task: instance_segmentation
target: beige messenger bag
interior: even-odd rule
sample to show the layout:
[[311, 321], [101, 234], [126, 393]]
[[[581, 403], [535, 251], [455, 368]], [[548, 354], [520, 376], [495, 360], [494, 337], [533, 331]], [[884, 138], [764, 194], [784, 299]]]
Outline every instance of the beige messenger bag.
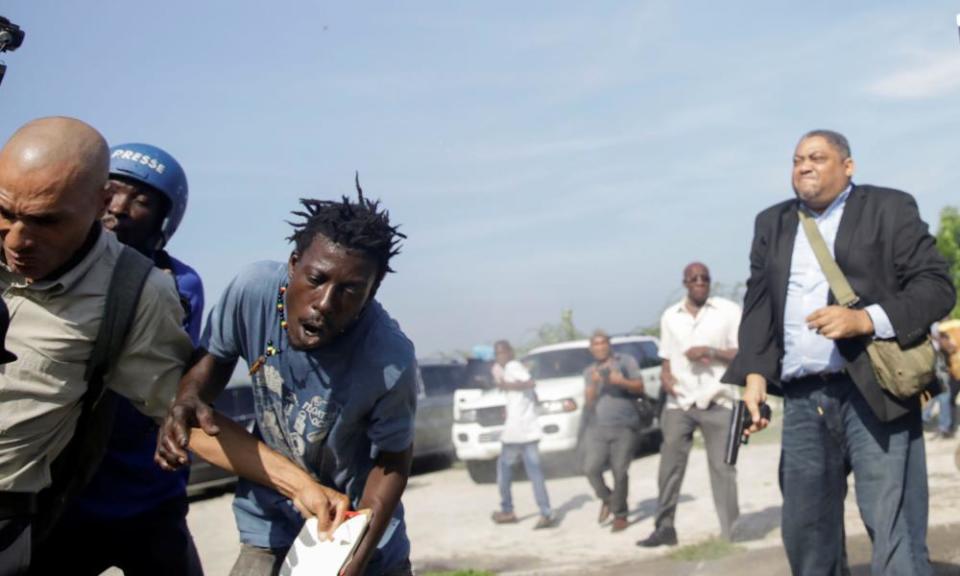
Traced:
[[[866, 349], [878, 381], [882, 388], [899, 399], [905, 399], [919, 395], [935, 377], [935, 358], [936, 352], [929, 336], [920, 343], [906, 349], [902, 348], [896, 340], [883, 340], [871, 339], [867, 342]], [[821, 268], [827, 279], [831, 290], [839, 305], [850, 308], [859, 300], [843, 273], [831, 255], [829, 250], [813, 219], [801, 209], [798, 212], [801, 223]]]

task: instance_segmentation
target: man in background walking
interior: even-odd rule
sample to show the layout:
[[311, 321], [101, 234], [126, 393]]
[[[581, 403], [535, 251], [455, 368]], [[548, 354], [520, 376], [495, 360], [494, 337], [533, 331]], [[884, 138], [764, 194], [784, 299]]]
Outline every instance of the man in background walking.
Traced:
[[548, 528], [555, 525], [556, 520], [551, 508], [541, 466], [538, 444], [541, 436], [537, 416], [537, 399], [534, 382], [528, 370], [516, 358], [511, 344], [505, 340], [500, 340], [494, 345], [496, 362], [491, 371], [496, 385], [506, 396], [506, 418], [501, 438], [502, 447], [498, 462], [497, 477], [502, 509], [493, 513], [492, 518], [495, 523], [500, 524], [518, 522], [513, 507], [511, 488], [512, 476], [512, 466], [518, 457], [522, 458], [527, 476], [533, 487], [534, 495], [541, 515], [534, 529]]
[[696, 261], [683, 270], [683, 284], [687, 290], [686, 296], [663, 313], [661, 321], [660, 355], [662, 359], [661, 384], [667, 395], [667, 401], [661, 420], [663, 439], [659, 472], [659, 493], [655, 530], [648, 538], [636, 544], [646, 547], [677, 544], [677, 536], [674, 523], [680, 491], [696, 428], [701, 430], [706, 448], [714, 501], [723, 536], [730, 539], [733, 525], [739, 514], [735, 467], [724, 463], [725, 444], [734, 394], [730, 387], [719, 382], [724, 370], [737, 351], [737, 335], [741, 313], [739, 306], [728, 300], [710, 295], [711, 279], [708, 267]]
[[[628, 471], [636, 449], [639, 429], [641, 424], [636, 404], [644, 386], [638, 363], [631, 355], [612, 352], [609, 334], [599, 330], [590, 338], [590, 351], [596, 361], [584, 370], [585, 385], [586, 419], [584, 470], [588, 480], [602, 503], [597, 522], [603, 524], [613, 513], [614, 519], [610, 530], [615, 533], [625, 530], [628, 525]], [[603, 477], [603, 472], [608, 465], [613, 473], [614, 487], [610, 490]]]

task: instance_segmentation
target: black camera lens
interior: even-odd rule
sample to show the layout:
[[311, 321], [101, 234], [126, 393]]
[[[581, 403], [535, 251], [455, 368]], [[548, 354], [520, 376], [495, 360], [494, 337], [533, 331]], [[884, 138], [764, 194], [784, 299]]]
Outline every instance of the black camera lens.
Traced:
[[0, 16], [0, 52], [7, 51], [14, 51], [22, 44], [25, 34], [18, 26], [12, 23], [4, 17]]

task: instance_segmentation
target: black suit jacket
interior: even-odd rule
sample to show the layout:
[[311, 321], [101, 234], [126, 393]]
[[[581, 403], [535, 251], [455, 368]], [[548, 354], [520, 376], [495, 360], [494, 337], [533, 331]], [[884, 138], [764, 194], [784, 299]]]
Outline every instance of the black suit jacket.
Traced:
[[[860, 300], [857, 307], [878, 303], [889, 317], [899, 343], [904, 347], [918, 343], [927, 335], [930, 325], [946, 316], [955, 305], [956, 295], [946, 262], [936, 248], [927, 226], [920, 218], [915, 200], [908, 193], [867, 185], [853, 187], [846, 202], [834, 245], [835, 259]], [[739, 350], [724, 378], [725, 382], [743, 384], [747, 373], [759, 373], [767, 379], [771, 393], [779, 393], [784, 341], [783, 330], [784, 311], [794, 243], [798, 230], [798, 200], [794, 199], [769, 207], [757, 216], [750, 258], [750, 272], [739, 334]], [[918, 407], [918, 399], [900, 400], [880, 389], [862, 339], [837, 340], [839, 351], [854, 382], [880, 421], [891, 421]], [[830, 303], [835, 303], [831, 292]]]

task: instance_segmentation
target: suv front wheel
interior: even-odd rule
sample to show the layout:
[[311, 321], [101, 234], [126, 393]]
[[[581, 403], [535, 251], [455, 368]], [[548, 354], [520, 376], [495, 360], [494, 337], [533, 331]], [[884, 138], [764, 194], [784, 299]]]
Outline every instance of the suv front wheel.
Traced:
[[488, 484], [496, 482], [497, 476], [497, 460], [468, 460], [466, 463], [467, 470], [471, 479], [478, 484]]

